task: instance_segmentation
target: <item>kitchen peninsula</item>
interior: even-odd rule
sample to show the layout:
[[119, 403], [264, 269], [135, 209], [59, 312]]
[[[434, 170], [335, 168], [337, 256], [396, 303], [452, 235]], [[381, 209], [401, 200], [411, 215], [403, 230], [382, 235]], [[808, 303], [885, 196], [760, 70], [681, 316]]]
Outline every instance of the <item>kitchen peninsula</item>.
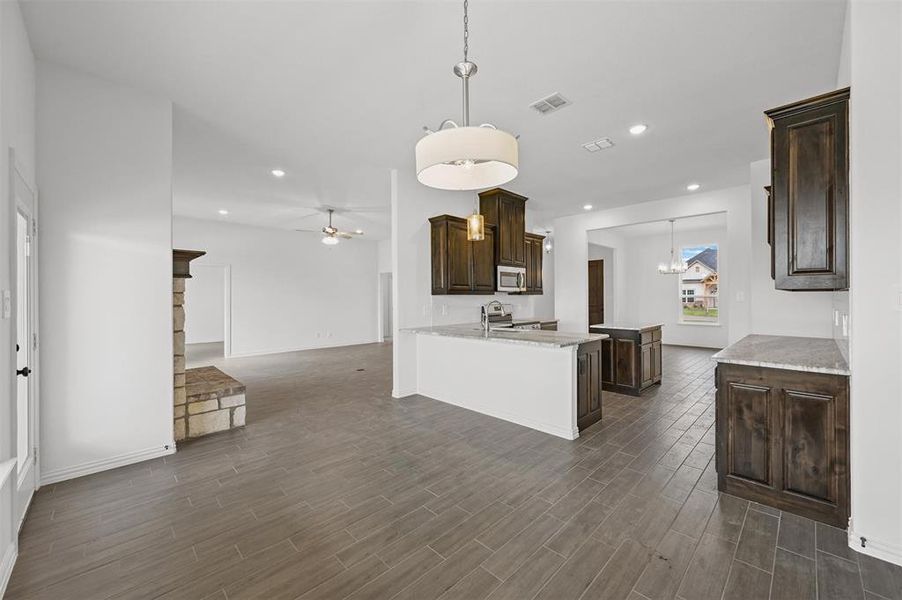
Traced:
[[417, 392], [422, 395], [567, 439], [577, 439], [580, 430], [600, 420], [602, 412], [601, 368], [601, 343], [608, 335], [571, 333], [541, 330], [506, 329], [485, 331], [481, 324], [469, 324], [403, 329], [402, 335], [416, 336], [417, 376]]

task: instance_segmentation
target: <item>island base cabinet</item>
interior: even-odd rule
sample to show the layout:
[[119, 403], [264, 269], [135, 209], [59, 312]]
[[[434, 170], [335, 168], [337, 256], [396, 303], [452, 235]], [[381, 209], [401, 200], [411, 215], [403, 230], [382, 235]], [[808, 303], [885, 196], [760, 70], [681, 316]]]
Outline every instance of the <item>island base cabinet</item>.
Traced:
[[842, 528], [848, 526], [850, 489], [848, 428], [849, 418], [848, 378], [844, 376], [727, 364], [719, 364], [716, 373], [716, 461], [718, 490]]
[[609, 338], [602, 341], [603, 345], [601, 372], [602, 386], [604, 390], [635, 396], [639, 396], [644, 389], [661, 382], [662, 368], [662, 352], [661, 329], [657, 327], [641, 331], [606, 327], [590, 327], [590, 332], [608, 334]]
[[602, 400], [601, 371], [602, 349], [601, 341], [583, 343], [578, 347], [577, 356], [577, 428], [581, 431], [601, 420], [602, 414]]

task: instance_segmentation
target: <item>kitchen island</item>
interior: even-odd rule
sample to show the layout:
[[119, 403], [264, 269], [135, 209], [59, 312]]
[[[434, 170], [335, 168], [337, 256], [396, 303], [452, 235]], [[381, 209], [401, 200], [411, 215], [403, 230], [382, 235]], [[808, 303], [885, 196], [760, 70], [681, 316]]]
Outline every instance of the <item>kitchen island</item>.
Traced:
[[650, 386], [661, 383], [662, 377], [662, 323], [632, 323], [616, 322], [590, 325], [590, 332], [609, 335], [609, 339], [603, 342], [602, 365], [602, 382], [604, 390], [636, 396]]
[[600, 371], [601, 363], [601, 343], [607, 335], [559, 332], [555, 331], [502, 329], [485, 332], [480, 324], [469, 324], [402, 329], [400, 334], [416, 338], [417, 393], [435, 399], [571, 440], [578, 438], [580, 430], [600, 420], [602, 411]]
[[849, 448], [849, 366], [834, 339], [762, 335], [749, 335], [716, 354], [716, 460], [718, 490], [843, 528], [847, 528], [850, 505]]

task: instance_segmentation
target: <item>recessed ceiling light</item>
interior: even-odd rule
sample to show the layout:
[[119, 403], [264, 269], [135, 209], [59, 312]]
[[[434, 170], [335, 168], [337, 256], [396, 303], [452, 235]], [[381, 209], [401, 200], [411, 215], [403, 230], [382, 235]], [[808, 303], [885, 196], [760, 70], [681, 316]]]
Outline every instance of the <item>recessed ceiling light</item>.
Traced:
[[271, 172], [274, 177], [280, 178], [285, 176], [285, 171], [281, 169], [273, 169]]
[[593, 207], [593, 205], [589, 204], [585, 204], [583, 207], [583, 209], [587, 211], [592, 209]]
[[362, 229], [357, 229], [356, 228], [355, 233], [359, 235], [364, 233]]
[[647, 130], [647, 125], [643, 124], [636, 124], [629, 128], [629, 132], [634, 135], [639, 135], [643, 133]]
[[692, 183], [688, 185], [687, 185], [686, 189], [689, 191], [695, 191], [699, 189], [700, 188], [700, 184], [696, 183]]
[[224, 209], [220, 209], [219, 211], [218, 209], [218, 214], [222, 215], [224, 216], [229, 214], [229, 211]]

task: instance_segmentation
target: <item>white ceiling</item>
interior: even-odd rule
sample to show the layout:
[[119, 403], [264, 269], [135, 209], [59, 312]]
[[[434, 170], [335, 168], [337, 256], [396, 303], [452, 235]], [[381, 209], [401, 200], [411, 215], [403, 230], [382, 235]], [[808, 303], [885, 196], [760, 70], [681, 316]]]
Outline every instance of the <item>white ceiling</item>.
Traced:
[[[340, 228], [362, 228], [375, 238], [388, 235], [389, 168], [413, 171], [413, 148], [424, 126], [459, 117], [460, 82], [450, 71], [461, 55], [461, 3], [433, 1], [279, 2], [29, 1], [23, 8], [36, 55], [171, 97], [175, 106], [175, 213], [215, 219], [219, 208], [230, 210], [230, 220], [279, 227], [321, 227], [312, 206], [365, 207], [339, 216]], [[762, 110], [834, 88], [839, 59], [845, 0], [796, 1], [544, 2], [474, 0], [470, 5], [471, 57], [480, 68], [470, 87], [473, 121], [490, 121], [521, 136], [521, 174], [508, 188], [530, 197], [530, 207], [543, 212], [544, 219], [577, 212], [588, 201], [598, 209], [679, 195], [692, 180], [709, 189], [747, 183], [750, 162], [767, 156], [767, 135]], [[574, 104], [544, 117], [528, 108], [530, 103], [556, 90]], [[609, 135], [616, 147], [590, 154], [579, 145]], [[650, 125], [644, 136], [632, 137], [626, 129], [639, 121]], [[277, 166], [289, 174], [279, 181], [268, 173]]]
[[[588, 238], [590, 243], [603, 243], [604, 236], [612, 233], [619, 237], [637, 237], [661, 235], [667, 236], [670, 232], [670, 226], [668, 220], [663, 220], [588, 231]], [[677, 219], [674, 224], [674, 233], [680, 233], [694, 231], [717, 229], [725, 230], [727, 224], [726, 213], [712, 213], [706, 215], [702, 215]]]

